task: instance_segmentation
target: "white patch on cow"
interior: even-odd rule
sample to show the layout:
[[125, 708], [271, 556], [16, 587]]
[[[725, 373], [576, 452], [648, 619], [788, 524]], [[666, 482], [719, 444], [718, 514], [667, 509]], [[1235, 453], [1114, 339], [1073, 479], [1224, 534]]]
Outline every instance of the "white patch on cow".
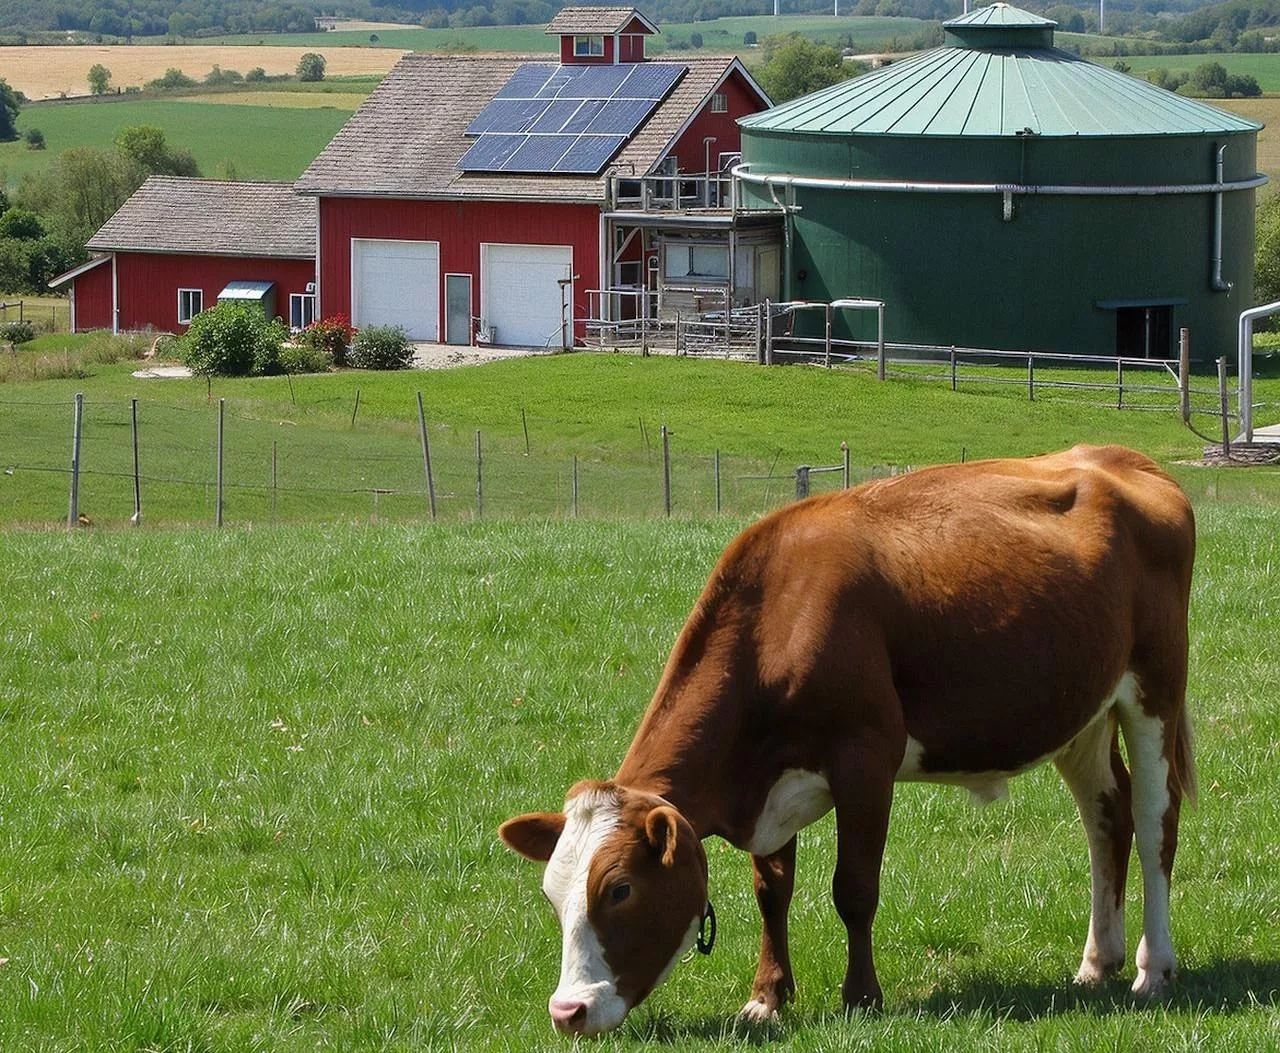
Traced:
[[602, 945], [587, 916], [587, 879], [593, 855], [619, 824], [620, 806], [615, 795], [607, 791], [594, 790], [581, 793], [566, 804], [566, 823], [543, 876], [543, 889], [559, 916], [563, 935], [562, 966], [559, 984], [551, 999], [560, 1002], [580, 1002], [586, 1006], [585, 1034], [595, 1034], [616, 1027], [626, 1015], [627, 1006], [617, 992], [617, 982], [606, 961]]
[[833, 803], [828, 782], [823, 775], [801, 769], [787, 769], [770, 789], [764, 805], [757, 819], [751, 838], [744, 846], [747, 851], [758, 856], [770, 855], [785, 846], [799, 830], [820, 818], [833, 808]]
[[1143, 935], [1136, 954], [1137, 976], [1133, 984], [1133, 992], [1142, 996], [1155, 993], [1173, 973], [1176, 963], [1169, 928], [1169, 882], [1161, 864], [1165, 815], [1172, 802], [1168, 788], [1169, 763], [1164, 751], [1165, 739], [1164, 721], [1143, 711], [1138, 702], [1141, 693], [1135, 677], [1129, 675], [1126, 693], [1117, 697], [1117, 709], [1129, 756], [1135, 837], [1143, 877]]
[[[960, 786], [968, 790], [975, 805], [984, 805], [1008, 796], [1008, 778], [1028, 768], [1021, 768], [1013, 772], [989, 771], [961, 772], [950, 773], [926, 771], [924, 767], [924, 749], [922, 743], [908, 736], [903, 758], [895, 777], [897, 781], [920, 781]], [[1048, 758], [1041, 758], [1026, 767], [1033, 767]]]

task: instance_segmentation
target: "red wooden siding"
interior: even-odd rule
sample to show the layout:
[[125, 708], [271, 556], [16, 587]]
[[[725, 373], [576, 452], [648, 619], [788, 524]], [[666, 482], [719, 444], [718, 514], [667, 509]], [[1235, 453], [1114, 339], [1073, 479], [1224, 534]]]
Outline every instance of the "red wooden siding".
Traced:
[[736, 69], [718, 90], [726, 95], [728, 110], [723, 113], [712, 112], [712, 101], [710, 97], [678, 141], [671, 154], [676, 155], [679, 172], [702, 173], [706, 170], [704, 137], [714, 136], [717, 141], [709, 145], [712, 169], [716, 168], [719, 153], [740, 151], [740, 131], [737, 123], [738, 119], [763, 110], [765, 105]]
[[310, 260], [130, 253], [119, 252], [117, 258], [119, 328], [127, 330], [151, 327], [166, 331], [185, 331], [177, 322], [178, 288], [202, 289], [204, 308], [213, 306], [219, 293], [232, 280], [276, 282], [276, 312], [287, 321], [290, 293], [305, 293], [307, 284], [316, 280], [314, 262]]
[[638, 18], [632, 18], [620, 31], [621, 34], [628, 35], [634, 34], [641, 35], [649, 35], [653, 32]]
[[111, 325], [112, 303], [112, 266], [109, 260], [73, 278], [71, 294], [74, 304], [75, 332], [85, 332], [97, 329], [109, 329]]
[[619, 62], [640, 62], [645, 60], [645, 37], [637, 34], [621, 36], [620, 41]]
[[472, 274], [472, 316], [480, 316], [480, 243], [572, 246], [574, 274], [574, 317], [586, 317], [587, 298], [584, 290], [599, 288], [599, 208], [594, 205], [484, 201], [444, 201], [320, 198], [320, 311], [325, 318], [336, 313], [351, 314], [351, 239], [362, 238], [436, 241], [440, 243], [439, 271], [441, 276], [439, 333], [444, 333], [443, 276], [447, 273]]
[[614, 60], [614, 36], [605, 34], [603, 43], [604, 51], [603, 56], [574, 56], [574, 35], [561, 35], [561, 64], [611, 64]]

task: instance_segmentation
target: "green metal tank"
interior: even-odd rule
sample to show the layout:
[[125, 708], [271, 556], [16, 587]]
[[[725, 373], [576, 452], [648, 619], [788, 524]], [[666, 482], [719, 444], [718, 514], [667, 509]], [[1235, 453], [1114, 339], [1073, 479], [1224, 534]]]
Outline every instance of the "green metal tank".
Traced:
[[[1256, 172], [1257, 123], [1078, 58], [1053, 46], [1054, 22], [1000, 3], [945, 23], [945, 45], [742, 120], [741, 186], [745, 204], [786, 207], [783, 288], [787, 299], [875, 298], [886, 301], [886, 338], [894, 343], [1147, 357], [1176, 357], [1179, 328], [1189, 328], [1193, 359], [1208, 360], [1233, 351], [1237, 314], [1252, 304], [1255, 189], [1266, 180]], [[873, 339], [875, 317], [841, 316], [837, 335]]]

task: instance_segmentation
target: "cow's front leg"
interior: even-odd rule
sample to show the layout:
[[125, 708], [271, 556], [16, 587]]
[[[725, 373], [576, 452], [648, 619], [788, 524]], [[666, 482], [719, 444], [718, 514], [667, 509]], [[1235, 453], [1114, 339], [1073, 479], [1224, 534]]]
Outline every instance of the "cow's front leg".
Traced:
[[739, 1014], [744, 1019], [756, 1023], [776, 1019], [780, 1008], [794, 993], [795, 987], [789, 955], [788, 932], [788, 914], [793, 892], [797, 841], [794, 836], [783, 848], [768, 856], [752, 856], [755, 893], [762, 919], [762, 938], [758, 967], [753, 984], [751, 997]]
[[878, 905], [880, 872], [887, 833], [895, 774], [903, 749], [883, 744], [854, 749], [839, 761], [831, 773], [831, 791], [835, 806], [837, 829], [837, 862], [833, 885], [833, 899], [848, 932], [848, 966], [841, 990], [846, 1008], [876, 1008], [884, 1001], [874, 968], [871, 938], [872, 922]]

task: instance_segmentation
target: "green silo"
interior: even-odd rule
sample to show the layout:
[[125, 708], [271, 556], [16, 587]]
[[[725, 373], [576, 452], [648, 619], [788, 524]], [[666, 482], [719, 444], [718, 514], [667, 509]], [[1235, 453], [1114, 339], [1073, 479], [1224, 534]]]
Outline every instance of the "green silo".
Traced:
[[[876, 298], [886, 301], [886, 337], [897, 343], [1152, 357], [1176, 357], [1178, 328], [1189, 327], [1194, 359], [1205, 360], [1232, 353], [1237, 315], [1252, 304], [1255, 189], [1266, 180], [1256, 172], [1256, 123], [1087, 61], [1053, 47], [1053, 21], [998, 3], [945, 23], [945, 45], [742, 120], [743, 202], [786, 206], [783, 290], [788, 299]], [[874, 317], [842, 317], [844, 336], [874, 338]]]

